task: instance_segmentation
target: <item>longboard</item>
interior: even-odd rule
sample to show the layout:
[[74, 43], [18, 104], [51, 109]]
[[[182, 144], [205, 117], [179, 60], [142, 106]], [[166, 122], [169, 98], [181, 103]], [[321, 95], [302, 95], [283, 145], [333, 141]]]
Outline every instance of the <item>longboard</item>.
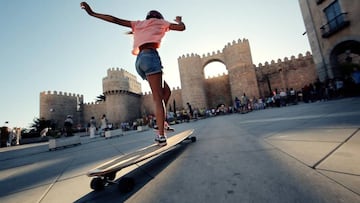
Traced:
[[[163, 146], [160, 146], [156, 144], [151, 145], [128, 154], [123, 155], [98, 166], [96, 168], [92, 169], [87, 172], [87, 176], [94, 177], [91, 182], [90, 187], [94, 190], [102, 190], [107, 184], [112, 183], [117, 183], [113, 181], [116, 177], [116, 173], [122, 169], [138, 163], [145, 160], [162, 154], [166, 152], [176, 145], [187, 139], [193, 141], [191, 142], [196, 142], [196, 137], [192, 136], [194, 129], [190, 129], [179, 133], [167, 139], [167, 145]], [[131, 190], [135, 182], [131, 179], [124, 179], [119, 184], [119, 188], [124, 191]]]

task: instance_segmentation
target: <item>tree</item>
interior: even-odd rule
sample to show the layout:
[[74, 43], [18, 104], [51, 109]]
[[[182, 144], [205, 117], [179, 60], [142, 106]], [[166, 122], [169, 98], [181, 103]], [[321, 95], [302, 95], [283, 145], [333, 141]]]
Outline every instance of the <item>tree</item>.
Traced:
[[44, 118], [38, 119], [40, 118], [34, 118], [33, 123], [29, 126], [35, 130], [35, 132], [40, 132], [44, 129], [46, 128], [50, 128], [52, 123], [51, 120], [47, 120]]
[[97, 96], [96, 102], [101, 102], [106, 101], [106, 96], [104, 94], [100, 94], [102, 95]]

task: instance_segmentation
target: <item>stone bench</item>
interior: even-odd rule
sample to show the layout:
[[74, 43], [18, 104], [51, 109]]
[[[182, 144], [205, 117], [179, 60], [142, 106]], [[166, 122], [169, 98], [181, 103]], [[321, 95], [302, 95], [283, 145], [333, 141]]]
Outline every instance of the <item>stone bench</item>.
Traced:
[[49, 150], [56, 150], [56, 149], [65, 147], [72, 146], [80, 145], [81, 143], [80, 136], [78, 135], [74, 135], [74, 136], [58, 138], [54, 139], [49, 139]]
[[137, 131], [140, 132], [145, 131], [149, 129], [149, 126], [145, 125], [147, 126], [139, 126], [137, 127]]
[[114, 137], [123, 135], [123, 133], [122, 129], [114, 129], [116, 130], [111, 130], [105, 131], [105, 137], [106, 139]]

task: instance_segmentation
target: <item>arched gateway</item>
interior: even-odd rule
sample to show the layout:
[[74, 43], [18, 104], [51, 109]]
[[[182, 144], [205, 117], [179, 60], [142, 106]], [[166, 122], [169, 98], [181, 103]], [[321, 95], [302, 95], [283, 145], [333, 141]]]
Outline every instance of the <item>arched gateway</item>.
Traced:
[[[224, 103], [227, 105], [231, 105], [232, 100], [237, 96], [241, 96], [245, 93], [248, 97], [259, 97], [259, 89], [255, 69], [252, 60], [250, 48], [248, 40], [246, 39], [240, 40], [229, 43], [223, 48], [222, 52], [218, 51], [211, 54], [204, 55], [201, 57], [196, 54], [186, 55], [178, 58], [179, 69], [182, 89], [182, 101], [185, 103], [190, 102], [194, 107], [203, 108], [212, 108], [215, 103]], [[215, 84], [213, 83], [207, 83], [204, 73], [205, 66], [214, 61], [218, 61], [223, 63], [228, 71], [228, 76], [224, 75], [222, 79], [219, 79], [219, 83], [218, 88], [211, 87], [209, 84]], [[211, 92], [212, 88], [216, 92]], [[221, 91], [223, 90], [230, 90], [228, 91]]]

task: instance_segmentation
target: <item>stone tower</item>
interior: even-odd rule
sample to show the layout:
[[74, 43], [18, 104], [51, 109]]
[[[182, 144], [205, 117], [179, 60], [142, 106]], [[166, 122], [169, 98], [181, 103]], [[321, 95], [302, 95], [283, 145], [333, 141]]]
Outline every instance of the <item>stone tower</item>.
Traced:
[[141, 84], [137, 81], [135, 76], [128, 72], [123, 69], [116, 68], [112, 68], [107, 70], [107, 76], [103, 78], [103, 93], [106, 98], [106, 112], [105, 113], [110, 123], [120, 123], [126, 121], [132, 120], [140, 117], [141, 88]]
[[224, 63], [228, 71], [232, 97], [243, 95], [244, 92], [249, 98], [255, 97], [259, 98], [259, 90], [256, 76], [255, 67], [253, 64], [252, 59], [249, 42], [246, 38], [242, 42], [239, 38], [238, 42], [233, 41], [231, 45], [230, 43], [223, 48], [224, 59]]
[[183, 56], [178, 59], [179, 68], [181, 84], [182, 88], [182, 99], [184, 106], [188, 101], [192, 106], [200, 108], [207, 107], [206, 96], [205, 92], [204, 79], [205, 78], [203, 69], [203, 65], [202, 60], [200, 56], [196, 54], [190, 54], [192, 55]]

